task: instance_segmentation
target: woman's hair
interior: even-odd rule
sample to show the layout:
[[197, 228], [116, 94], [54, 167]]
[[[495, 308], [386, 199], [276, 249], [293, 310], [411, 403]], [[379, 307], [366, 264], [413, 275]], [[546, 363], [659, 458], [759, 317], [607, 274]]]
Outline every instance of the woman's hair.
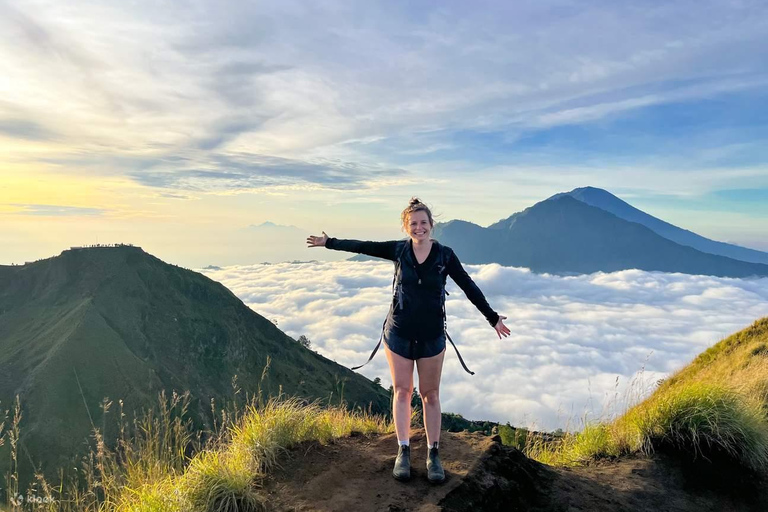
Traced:
[[434, 227], [434, 223], [432, 214], [430, 208], [417, 197], [412, 197], [409, 202], [409, 205], [402, 211], [401, 216], [402, 229], [407, 232], [407, 223], [408, 223], [410, 214], [419, 211], [426, 211], [431, 227]]

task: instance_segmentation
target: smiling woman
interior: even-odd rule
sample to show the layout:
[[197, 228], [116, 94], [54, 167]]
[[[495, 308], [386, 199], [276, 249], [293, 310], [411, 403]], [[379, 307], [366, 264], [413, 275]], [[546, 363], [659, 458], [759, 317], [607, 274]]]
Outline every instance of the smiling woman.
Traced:
[[[310, 236], [307, 240], [310, 247], [324, 246], [329, 249], [349, 251], [387, 259], [395, 263], [392, 303], [382, 329], [382, 337], [369, 358], [371, 361], [383, 339], [395, 392], [393, 413], [399, 445], [393, 476], [400, 481], [410, 480], [410, 424], [414, 361], [418, 372], [428, 447], [427, 468], [429, 482], [443, 482], [445, 475], [438, 454], [441, 420], [439, 389], [447, 337], [445, 317], [445, 285], [448, 275], [459, 285], [473, 304], [481, 311], [500, 338], [508, 336], [510, 331], [502, 322], [506, 317], [498, 315], [489, 305], [482, 293], [466, 272], [453, 251], [430, 237], [434, 222], [429, 207], [414, 196], [401, 214], [402, 229], [410, 235], [408, 240], [377, 242], [329, 238], [325, 232], [320, 236]], [[463, 360], [456, 350], [460, 360], [466, 371], [472, 374], [465, 366]]]

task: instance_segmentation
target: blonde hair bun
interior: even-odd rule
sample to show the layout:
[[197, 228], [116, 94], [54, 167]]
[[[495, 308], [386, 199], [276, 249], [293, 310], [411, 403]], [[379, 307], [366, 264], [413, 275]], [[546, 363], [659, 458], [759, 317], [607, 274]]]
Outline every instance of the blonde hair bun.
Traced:
[[407, 207], [401, 212], [401, 221], [402, 229], [407, 232], [407, 223], [408, 223], [410, 214], [419, 211], [426, 211], [431, 227], [435, 226], [432, 213], [429, 207], [421, 201], [418, 197], [412, 196]]

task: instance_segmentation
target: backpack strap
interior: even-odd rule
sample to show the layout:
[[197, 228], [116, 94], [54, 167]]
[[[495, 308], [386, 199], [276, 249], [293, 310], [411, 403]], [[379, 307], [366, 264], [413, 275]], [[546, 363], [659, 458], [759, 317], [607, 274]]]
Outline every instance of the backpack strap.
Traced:
[[[404, 253], [408, 246], [408, 241], [404, 241], [399, 251], [397, 259], [395, 261], [395, 268], [392, 285], [393, 293], [393, 299], [396, 299], [400, 307], [402, 308], [402, 290], [400, 280], [400, 275], [401, 261]], [[387, 317], [386, 316], [382, 326], [380, 338], [377, 344], [370, 355], [367, 361], [361, 365], [349, 369], [353, 370], [358, 369], [370, 362], [378, 350], [382, 342], [383, 338], [384, 328], [386, 324]]]
[[411, 242], [407, 240], [402, 243], [402, 246], [395, 261], [395, 268], [393, 280], [393, 297], [396, 299], [397, 305], [400, 309], [403, 309], [403, 300], [401, 272], [403, 257]]

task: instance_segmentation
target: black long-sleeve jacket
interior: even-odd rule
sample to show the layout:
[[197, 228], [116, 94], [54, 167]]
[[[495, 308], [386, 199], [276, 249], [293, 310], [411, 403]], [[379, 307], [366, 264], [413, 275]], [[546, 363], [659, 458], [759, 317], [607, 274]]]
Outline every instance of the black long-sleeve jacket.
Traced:
[[[446, 277], [451, 277], [492, 326], [498, 322], [499, 316], [490, 306], [481, 291], [467, 273], [452, 249], [433, 240], [430, 254], [423, 264], [419, 264], [413, 252], [411, 239], [377, 242], [330, 238], [326, 242], [326, 248], [363, 254], [390, 260], [396, 262], [395, 289], [385, 327], [397, 335], [411, 339], [432, 340], [444, 333], [443, 291]], [[398, 258], [400, 260], [398, 280]]]

